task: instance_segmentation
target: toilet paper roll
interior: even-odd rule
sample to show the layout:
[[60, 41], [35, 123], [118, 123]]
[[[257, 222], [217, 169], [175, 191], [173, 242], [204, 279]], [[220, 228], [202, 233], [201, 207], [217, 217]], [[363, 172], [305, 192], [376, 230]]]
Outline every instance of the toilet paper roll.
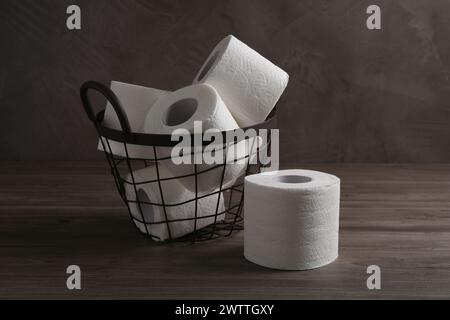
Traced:
[[193, 83], [206, 83], [212, 85], [218, 92], [236, 120], [241, 127], [247, 127], [264, 121], [270, 113], [288, 84], [289, 77], [287, 73], [236, 38], [230, 35], [223, 39], [214, 49], [200, 70]]
[[[186, 87], [169, 94], [158, 100], [149, 112], [146, 118], [144, 127], [146, 133], [172, 134], [174, 130], [182, 128], [194, 133], [194, 121], [202, 121], [202, 131], [213, 128], [222, 131], [237, 129], [238, 125], [220, 97], [214, 88], [207, 84], [199, 84]], [[197, 190], [205, 192], [218, 188], [221, 181], [223, 167], [213, 168], [219, 164], [203, 164], [197, 164], [197, 172], [203, 172], [197, 175]], [[231, 185], [245, 170], [245, 162], [230, 163], [245, 155], [245, 144], [239, 142], [235, 159], [234, 152], [227, 153], [228, 157], [223, 183], [224, 187]], [[194, 162], [192, 158], [191, 164], [175, 164], [174, 161], [182, 159], [179, 155], [165, 161], [164, 164], [175, 177], [195, 174]], [[195, 192], [195, 176], [191, 177], [182, 180], [185, 187]], [[172, 148], [158, 147], [158, 157], [170, 157]], [[203, 149], [200, 145], [200, 151], [192, 150], [189, 154], [201, 153]]]
[[[121, 103], [124, 110], [128, 118], [132, 132], [143, 132], [143, 126], [145, 117], [152, 106], [159, 98], [167, 94], [167, 91], [114, 81], [112, 81], [110, 88], [116, 95]], [[150, 159], [154, 158], [153, 147], [128, 144], [127, 146], [129, 157], [134, 158], [139, 158]], [[108, 101], [105, 111], [103, 125], [112, 129], [121, 130], [120, 123], [114, 110]], [[112, 153], [117, 156], [125, 157], [126, 154], [123, 142], [109, 141]], [[98, 150], [103, 151], [103, 145], [99, 139]], [[104, 138], [103, 139], [108, 153], [109, 149]]]
[[[142, 233], [146, 233], [145, 225], [141, 222], [144, 218], [146, 223], [156, 223], [154, 224], [147, 224], [148, 231], [153, 236], [158, 237], [157, 241], [162, 241], [170, 239], [169, 235], [168, 226], [170, 229], [170, 235], [173, 239], [178, 238], [205, 227], [215, 222], [220, 222], [225, 218], [225, 214], [222, 213], [215, 218], [216, 208], [218, 213], [224, 212], [225, 208], [224, 203], [224, 198], [222, 193], [218, 193], [204, 197], [198, 200], [197, 215], [198, 219], [195, 227], [195, 201], [191, 201], [181, 205], [175, 205], [195, 198], [195, 194], [187, 190], [175, 179], [160, 181], [161, 185], [161, 189], [166, 207], [165, 213], [163, 206], [151, 205], [147, 203], [163, 204], [158, 182], [144, 183], [146, 182], [156, 180], [157, 174], [155, 166], [150, 166], [143, 169], [137, 170], [133, 172], [134, 179], [136, 184], [137, 196], [133, 184], [130, 184], [133, 181], [130, 173], [126, 178], [129, 183], [124, 183], [125, 192], [132, 217], [141, 221], [134, 220], [135, 224]], [[169, 178], [173, 176], [163, 166], [159, 166], [160, 179]], [[192, 219], [188, 220], [174, 221], [167, 224], [166, 221], [176, 219]], [[137, 200], [141, 202], [140, 207], [142, 210], [143, 217], [142, 217]]]
[[284, 170], [264, 173], [245, 177], [244, 214], [244, 256], [250, 261], [263, 266], [277, 269], [292, 270], [302, 270], [316, 268], [330, 263], [338, 257], [339, 206], [340, 194], [340, 179], [332, 175], [315, 171], [305, 170]]

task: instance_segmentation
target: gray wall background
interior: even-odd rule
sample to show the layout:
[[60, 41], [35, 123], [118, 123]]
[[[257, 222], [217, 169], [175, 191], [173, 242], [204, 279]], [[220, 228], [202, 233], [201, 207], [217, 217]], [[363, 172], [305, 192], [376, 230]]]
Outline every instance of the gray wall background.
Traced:
[[[291, 75], [289, 87], [279, 103], [282, 161], [323, 162], [450, 162], [450, 0], [342, 0], [328, 1], [314, 0], [150, 1], [99, 0], [49, 1], [0, 1], [0, 111], [0, 160], [104, 160], [96, 150], [96, 134], [82, 110], [78, 94], [79, 87], [85, 80], [94, 79], [108, 83], [111, 79], [170, 90], [189, 84], [215, 44], [227, 34], [233, 34], [285, 69]], [[366, 9], [369, 4], [378, 4], [382, 10], [382, 31], [370, 31], [365, 28]], [[77, 3], [82, 8], [82, 31], [66, 30], [66, 6]]]

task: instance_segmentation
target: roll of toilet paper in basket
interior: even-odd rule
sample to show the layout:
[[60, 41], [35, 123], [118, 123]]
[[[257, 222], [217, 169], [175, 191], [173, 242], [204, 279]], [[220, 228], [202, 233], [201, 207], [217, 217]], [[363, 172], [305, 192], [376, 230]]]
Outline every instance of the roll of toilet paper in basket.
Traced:
[[[148, 112], [155, 102], [161, 97], [169, 93], [167, 91], [114, 81], [112, 81], [110, 88], [117, 96], [128, 118], [132, 132], [143, 132], [143, 123]], [[127, 144], [128, 157], [133, 158], [154, 159], [153, 146], [146, 146]], [[102, 125], [111, 129], [121, 130], [120, 123], [116, 114], [109, 101], [106, 106], [104, 117]], [[105, 138], [102, 138], [107, 151], [117, 156], [126, 157], [126, 151], [123, 143], [109, 140], [109, 148]], [[103, 151], [103, 145], [99, 139], [98, 150]]]
[[[238, 125], [220, 97], [214, 88], [207, 84], [199, 84], [186, 87], [173, 92], [158, 100], [150, 110], [146, 118], [144, 128], [147, 133], [171, 134], [178, 129], [185, 129], [190, 133], [194, 133], [194, 125], [201, 125], [201, 129], [204, 133], [208, 129], [216, 129], [221, 132], [238, 128]], [[160, 162], [167, 167], [173, 176], [177, 177], [187, 175], [191, 177], [181, 180], [185, 187], [191, 191], [195, 191], [195, 170], [194, 159], [188, 155], [200, 155], [201, 162], [197, 161], [197, 190], [206, 192], [218, 188], [222, 180], [224, 158], [219, 159], [219, 163], [207, 164], [204, 160], [204, 149], [201, 144], [197, 150], [190, 150], [182, 156], [177, 152], [172, 155], [172, 148], [162, 147], [157, 147], [158, 157], [173, 157]], [[246, 166], [245, 161], [232, 162], [245, 156], [245, 141], [237, 144], [237, 153], [232, 149], [228, 150], [227, 155], [226, 167], [223, 180], [222, 187], [231, 186], [239, 176], [244, 173]], [[186, 158], [191, 163], [179, 163]], [[222, 145], [216, 148], [222, 150]]]
[[338, 257], [339, 208], [340, 194], [340, 180], [336, 176], [315, 171], [305, 170], [286, 170], [282, 171], [268, 172], [245, 177], [244, 213], [244, 255], [250, 261], [263, 266], [277, 269], [292, 270], [300, 270], [316, 268], [332, 262]]
[[289, 77], [287, 73], [236, 38], [230, 35], [223, 39], [214, 49], [211, 53], [195, 78], [194, 83], [205, 83], [209, 84], [215, 88], [240, 126], [245, 127], [263, 122], [270, 113], [288, 84]]
[[[217, 193], [206, 196], [199, 195], [197, 210], [197, 221], [195, 225], [195, 193], [189, 191], [180, 184], [177, 179], [165, 180], [160, 180], [161, 186], [161, 193], [158, 185], [156, 166], [150, 166], [143, 169], [137, 170], [133, 172], [133, 177], [130, 173], [126, 178], [127, 183], [124, 183], [125, 193], [131, 214], [133, 218], [134, 222], [141, 232], [146, 233], [145, 225], [140, 221], [145, 221], [147, 224], [148, 231], [157, 241], [161, 241], [178, 238], [205, 227], [215, 222], [223, 221], [225, 217], [224, 210], [225, 210], [223, 193]], [[166, 179], [173, 176], [162, 166], [158, 167], [160, 179]], [[162, 198], [166, 206], [166, 210], [164, 210]], [[215, 215], [217, 209], [217, 218]], [[182, 219], [178, 221], [172, 220]]]

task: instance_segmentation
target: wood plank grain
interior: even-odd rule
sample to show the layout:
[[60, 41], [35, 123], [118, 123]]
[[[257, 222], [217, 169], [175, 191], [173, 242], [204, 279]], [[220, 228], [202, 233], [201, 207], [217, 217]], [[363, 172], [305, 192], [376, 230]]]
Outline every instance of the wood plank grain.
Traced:
[[[184, 244], [159, 245], [140, 235], [129, 220], [125, 207], [120, 200], [104, 163], [49, 162], [45, 163], [0, 163], [0, 298], [170, 298], [307, 299], [332, 298], [345, 299], [450, 298], [450, 165], [364, 165], [332, 164], [308, 165], [290, 164], [285, 167], [300, 167], [330, 172], [338, 175], [342, 181], [342, 197], [340, 227], [340, 256], [336, 262], [323, 268], [301, 272], [287, 272], [263, 268], [246, 261], [243, 256], [243, 234], [239, 233], [229, 238], [194, 245]], [[77, 292], [65, 290], [65, 268], [71, 264], [78, 264], [82, 269], [82, 290]], [[366, 287], [366, 267], [372, 264], [378, 264], [382, 270], [382, 291], [369, 291]]]

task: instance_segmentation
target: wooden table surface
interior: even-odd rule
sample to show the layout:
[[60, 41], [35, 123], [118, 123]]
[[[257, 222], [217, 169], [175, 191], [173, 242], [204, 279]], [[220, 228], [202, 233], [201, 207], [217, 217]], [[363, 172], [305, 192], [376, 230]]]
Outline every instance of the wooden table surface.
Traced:
[[[342, 179], [342, 196], [340, 228], [340, 255], [337, 261], [328, 266], [310, 271], [276, 271], [255, 265], [243, 259], [243, 232], [238, 233], [231, 237], [194, 245], [158, 245], [140, 235], [129, 220], [127, 212], [117, 193], [105, 163], [5, 163], [0, 163], [0, 298], [200, 298], [276, 299], [359, 298], [450, 298], [450, 165], [389, 165], [355, 164], [285, 165], [286, 168], [300, 167], [334, 173]], [[82, 272], [82, 290], [66, 290], [66, 267], [73, 264], [80, 265]], [[373, 264], [381, 267], [382, 290], [368, 290], [366, 286], [366, 268]]]

